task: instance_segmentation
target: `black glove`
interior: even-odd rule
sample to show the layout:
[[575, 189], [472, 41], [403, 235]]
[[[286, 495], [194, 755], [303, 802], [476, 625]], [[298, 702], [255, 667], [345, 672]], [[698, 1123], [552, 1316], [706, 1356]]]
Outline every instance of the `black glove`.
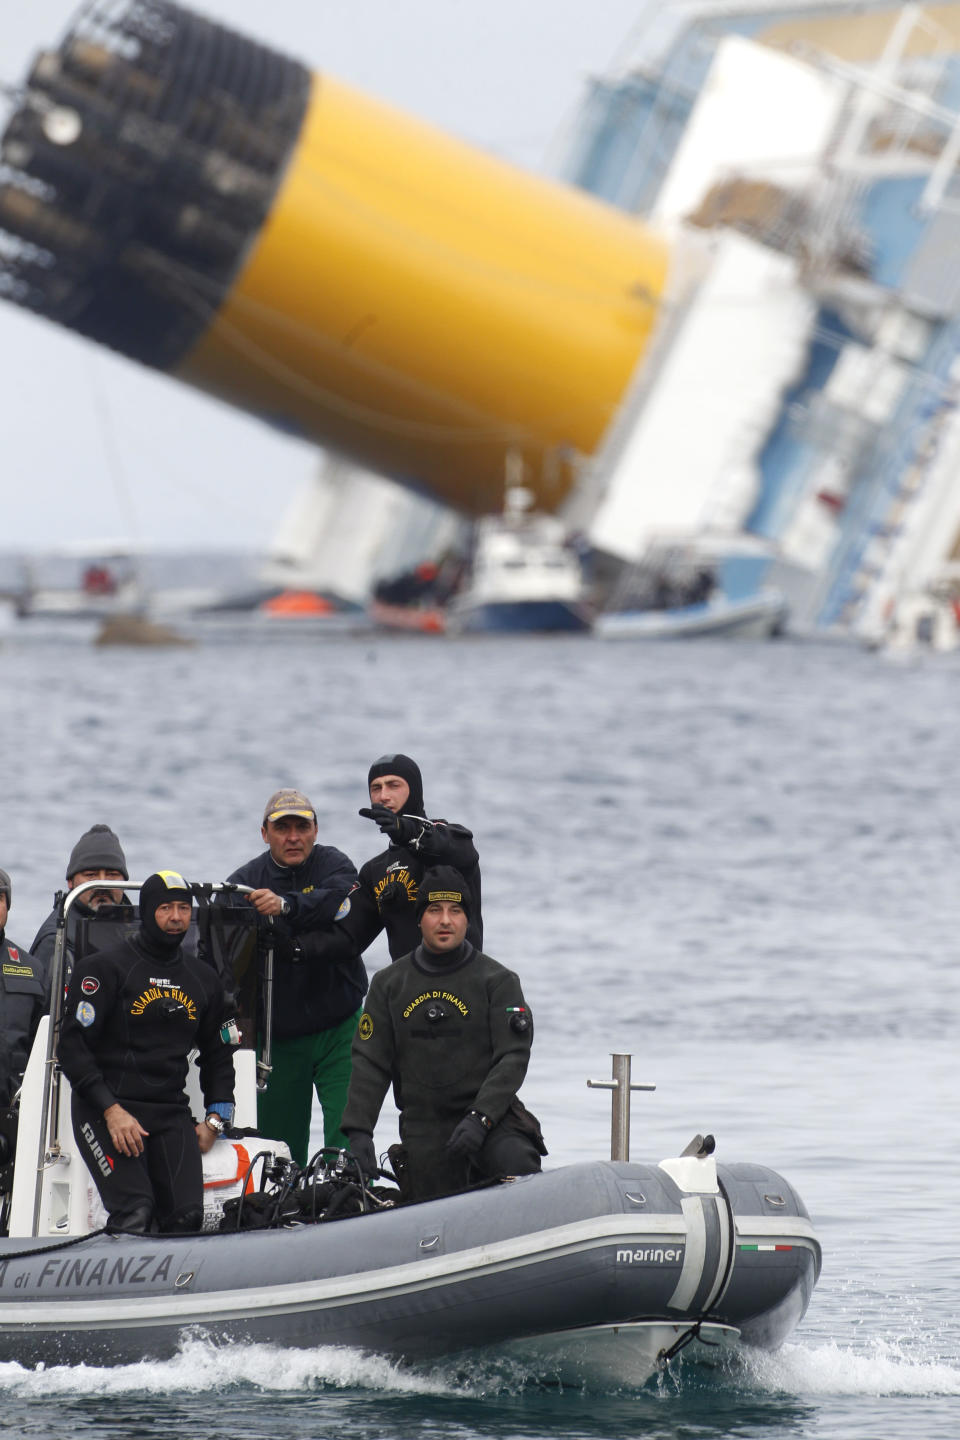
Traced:
[[299, 958], [305, 962], [332, 965], [341, 964], [350, 960], [357, 952], [353, 940], [339, 925], [331, 926], [326, 929], [306, 932], [297, 937], [296, 948], [299, 952]]
[[422, 828], [422, 822], [391, 811], [388, 807], [379, 804], [368, 808], [361, 808], [358, 813], [365, 818], [369, 818], [375, 821], [383, 834], [393, 843], [399, 845], [408, 844], [418, 836]]
[[369, 1132], [355, 1130], [344, 1132], [347, 1138], [350, 1152], [356, 1161], [361, 1173], [368, 1178], [375, 1178], [379, 1173], [379, 1167], [372, 1136]]
[[275, 924], [271, 933], [267, 935], [266, 944], [272, 944], [275, 961], [296, 961], [302, 958], [300, 953], [298, 939], [290, 934], [286, 927]]
[[386, 885], [376, 898], [378, 912], [383, 916], [408, 912], [414, 902], [403, 884], [394, 883]]
[[446, 1144], [446, 1149], [449, 1153], [472, 1159], [478, 1154], [486, 1139], [488, 1129], [478, 1112], [470, 1112], [457, 1125]]

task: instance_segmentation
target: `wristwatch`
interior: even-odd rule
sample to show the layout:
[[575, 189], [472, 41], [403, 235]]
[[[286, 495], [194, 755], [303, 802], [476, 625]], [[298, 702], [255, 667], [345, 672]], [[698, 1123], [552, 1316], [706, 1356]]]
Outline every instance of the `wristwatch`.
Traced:
[[224, 1133], [233, 1123], [235, 1107], [232, 1102], [211, 1102], [205, 1117], [205, 1122], [218, 1135]]

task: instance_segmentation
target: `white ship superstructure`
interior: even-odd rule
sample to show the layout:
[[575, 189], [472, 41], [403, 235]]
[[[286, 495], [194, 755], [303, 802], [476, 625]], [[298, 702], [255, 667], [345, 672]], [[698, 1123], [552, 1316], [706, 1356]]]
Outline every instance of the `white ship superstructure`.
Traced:
[[604, 557], [636, 562], [655, 541], [742, 530], [767, 541], [766, 559], [745, 565], [732, 554], [720, 577], [731, 597], [773, 583], [788, 595], [794, 627], [858, 633], [873, 641], [904, 629], [900, 606], [923, 619], [923, 596], [939, 621], [951, 619], [958, 588], [956, 470], [960, 286], [954, 265], [960, 239], [960, 5], [751, 3], [680, 6], [664, 49], [593, 83], [568, 153], [566, 177], [667, 227], [680, 257], [684, 236], [697, 238], [697, 250], [674, 268], [672, 303], [654, 349], [568, 511]]
[[437, 556], [462, 544], [463, 523], [454, 511], [410, 492], [382, 477], [333, 456], [327, 456], [297, 494], [272, 539], [261, 579], [264, 584], [322, 592], [349, 604], [365, 606], [377, 581], [406, 571], [426, 556]]

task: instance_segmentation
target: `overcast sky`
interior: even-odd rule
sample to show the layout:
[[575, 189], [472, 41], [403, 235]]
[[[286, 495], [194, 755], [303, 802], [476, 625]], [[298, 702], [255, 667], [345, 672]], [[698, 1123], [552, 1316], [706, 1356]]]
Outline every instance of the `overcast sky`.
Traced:
[[[317, 451], [274, 434], [260, 423], [0, 301], [0, 415], [3, 427], [1, 548], [39, 551], [66, 541], [125, 536], [166, 547], [260, 548], [297, 486], [316, 464]], [[205, 0], [192, 6], [295, 57], [533, 170], [543, 168], [590, 75], [604, 71], [672, 0], [269, 0]], [[57, 44], [77, 9], [75, 0], [9, 0], [3, 7], [0, 82], [21, 81], [34, 50]]]

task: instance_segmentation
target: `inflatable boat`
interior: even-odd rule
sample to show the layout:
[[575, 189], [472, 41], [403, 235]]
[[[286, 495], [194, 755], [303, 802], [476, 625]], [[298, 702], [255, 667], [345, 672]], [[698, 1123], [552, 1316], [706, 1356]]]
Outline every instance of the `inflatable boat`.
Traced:
[[[236, 1053], [239, 1132], [218, 1140], [205, 1160], [207, 1231], [189, 1236], [108, 1234], [99, 1226], [96, 1191], [72, 1142], [66, 1081], [56, 1065], [57, 1004], [41, 1024], [21, 1090], [13, 1171], [0, 1247], [0, 1360], [34, 1364], [119, 1364], [172, 1355], [191, 1332], [223, 1343], [256, 1341], [287, 1346], [345, 1345], [415, 1362], [482, 1348], [527, 1364], [531, 1374], [570, 1383], [599, 1377], [638, 1385], [687, 1345], [779, 1347], [804, 1314], [820, 1271], [821, 1249], [803, 1203], [785, 1179], [763, 1165], [717, 1164], [710, 1140], [697, 1136], [684, 1153], [655, 1164], [597, 1161], [565, 1166], [424, 1203], [403, 1205], [388, 1187], [366, 1187], [349, 1157], [338, 1151], [297, 1176], [283, 1145], [248, 1132], [264, 1058], [242, 1047]], [[249, 948], [230, 941], [234, 959]], [[269, 993], [260, 973], [254, 991]]]

